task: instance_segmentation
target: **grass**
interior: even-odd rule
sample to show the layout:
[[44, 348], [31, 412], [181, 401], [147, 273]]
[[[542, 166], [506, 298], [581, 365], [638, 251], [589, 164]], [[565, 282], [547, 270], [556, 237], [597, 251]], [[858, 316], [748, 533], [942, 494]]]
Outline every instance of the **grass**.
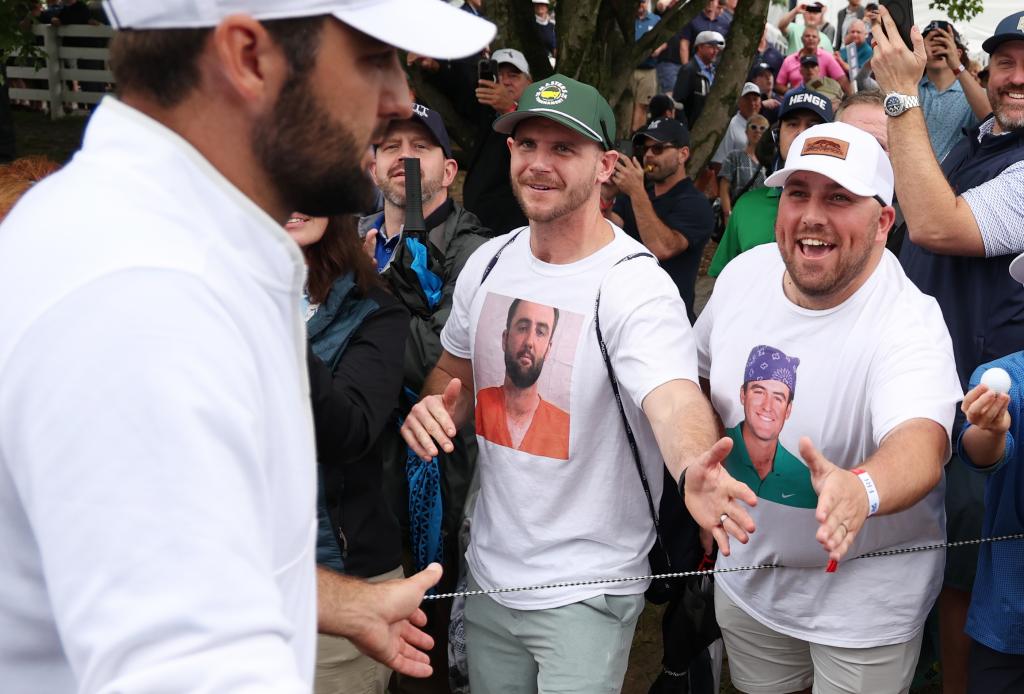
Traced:
[[17, 156], [42, 155], [62, 164], [68, 161], [81, 144], [82, 135], [87, 119], [85, 114], [74, 114], [54, 121], [49, 119], [49, 115], [38, 111], [23, 110], [19, 108], [13, 111]]

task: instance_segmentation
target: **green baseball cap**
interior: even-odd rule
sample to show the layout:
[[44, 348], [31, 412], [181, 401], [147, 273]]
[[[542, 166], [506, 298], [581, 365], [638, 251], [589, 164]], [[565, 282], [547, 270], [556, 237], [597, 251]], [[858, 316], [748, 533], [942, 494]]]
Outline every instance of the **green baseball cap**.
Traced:
[[540, 117], [548, 118], [597, 142], [606, 150], [612, 149], [616, 126], [614, 114], [608, 103], [594, 87], [560, 74], [555, 74], [550, 77], [533, 83], [524, 90], [517, 109], [496, 119], [493, 126], [498, 133], [511, 134], [519, 123], [529, 118]]

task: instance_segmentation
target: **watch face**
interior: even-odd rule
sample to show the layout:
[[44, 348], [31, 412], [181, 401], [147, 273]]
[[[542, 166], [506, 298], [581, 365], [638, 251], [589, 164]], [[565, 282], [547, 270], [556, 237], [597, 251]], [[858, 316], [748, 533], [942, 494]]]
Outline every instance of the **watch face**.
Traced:
[[884, 103], [885, 112], [890, 116], [895, 116], [899, 115], [904, 111], [903, 102], [898, 94], [891, 94], [885, 98]]

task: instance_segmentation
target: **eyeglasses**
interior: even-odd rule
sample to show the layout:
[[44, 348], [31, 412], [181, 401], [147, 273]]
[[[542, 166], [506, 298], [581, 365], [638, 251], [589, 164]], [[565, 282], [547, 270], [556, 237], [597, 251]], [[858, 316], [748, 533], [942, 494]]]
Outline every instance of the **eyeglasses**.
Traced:
[[750, 125], [748, 125], [748, 129], [757, 132], [762, 132], [767, 130], [767, 126], [752, 124]]
[[667, 149], [677, 149], [678, 147], [674, 145], [667, 144], [661, 143], [657, 143], [645, 147], [645, 152], [651, 152], [654, 156], [659, 156]]

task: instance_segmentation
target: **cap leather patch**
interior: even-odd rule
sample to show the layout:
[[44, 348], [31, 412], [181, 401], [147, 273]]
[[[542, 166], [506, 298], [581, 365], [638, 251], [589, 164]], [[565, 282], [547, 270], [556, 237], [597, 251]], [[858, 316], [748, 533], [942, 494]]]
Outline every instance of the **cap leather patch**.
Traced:
[[845, 141], [834, 138], [824, 137], [808, 138], [804, 144], [801, 152], [801, 156], [810, 155], [819, 155], [828, 156], [843, 160], [847, 158], [849, 147], [849, 143]]

